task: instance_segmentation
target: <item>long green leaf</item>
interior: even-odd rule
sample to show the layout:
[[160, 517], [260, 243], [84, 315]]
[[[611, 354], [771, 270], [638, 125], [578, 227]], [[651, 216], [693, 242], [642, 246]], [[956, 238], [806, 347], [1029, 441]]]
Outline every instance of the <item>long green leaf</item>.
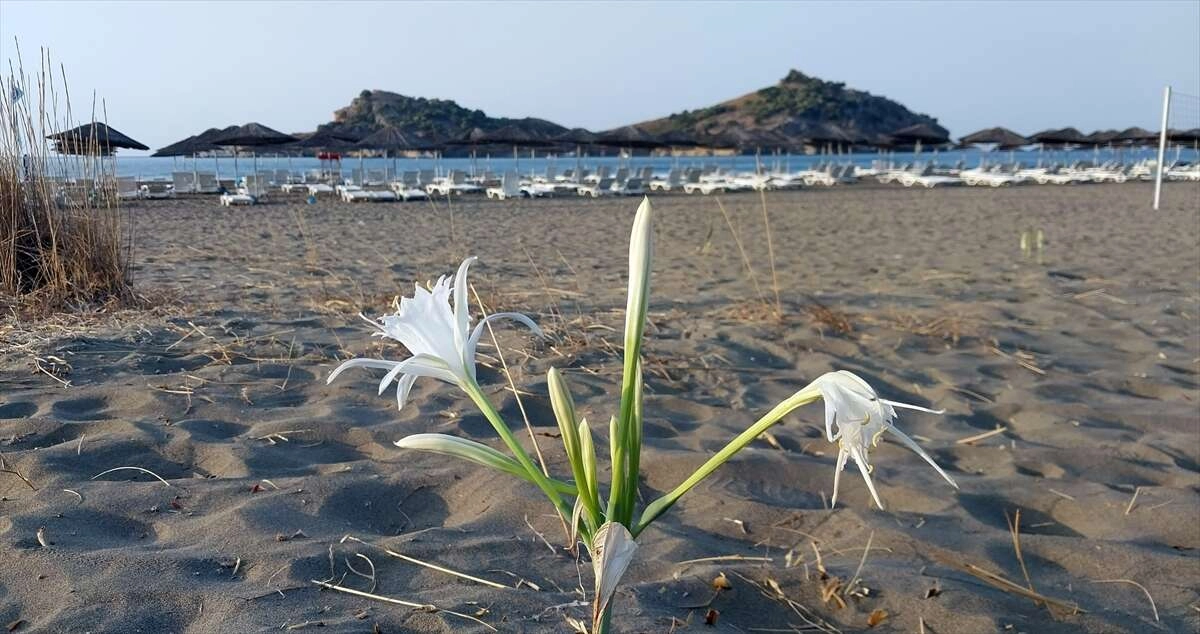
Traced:
[[[592, 433], [586, 419], [582, 419], [578, 427], [578, 434], [580, 441], [581, 462], [584, 478], [582, 482], [586, 483], [586, 495], [598, 510], [601, 506], [597, 470], [597, 460]], [[597, 520], [597, 527], [604, 518], [601, 515]], [[580, 495], [585, 495], [585, 491], [581, 490]], [[581, 486], [578, 481], [576, 486]]]
[[611, 480], [606, 516], [611, 521], [617, 521], [617, 516], [624, 487], [625, 463], [624, 454], [624, 447], [621, 441], [621, 429], [617, 417], [610, 417], [609, 432], [610, 462]]
[[[394, 443], [398, 447], [436, 453], [455, 457], [498, 470], [535, 484], [539, 484], [519, 462], [486, 445], [466, 439], [444, 434], [424, 433], [407, 436]], [[575, 495], [578, 488], [565, 483], [550, 479], [550, 485], [560, 493]]]
[[679, 498], [707, 477], [739, 451], [793, 410], [821, 398], [820, 391], [810, 386], [796, 393], [779, 404], [745, 431], [733, 439], [674, 489], [651, 503], [645, 509], [632, 533], [635, 537], [675, 503]]
[[616, 504], [610, 498], [610, 508], [618, 514], [611, 519], [626, 524], [631, 523], [633, 511], [629, 492], [636, 490], [637, 473], [631, 475], [627, 469], [635, 463], [631, 456], [636, 450], [632, 445], [635, 434], [632, 429], [635, 401], [641, 388], [637, 370], [645, 325], [653, 256], [653, 210], [649, 197], [644, 197], [636, 213], [631, 233], [629, 249], [629, 274], [624, 339], [624, 354], [620, 410], [615, 431], [615, 445], [618, 449], [613, 466], [613, 496]]
[[600, 510], [595, 498], [584, 493], [585, 471], [584, 463], [581, 453], [580, 438], [573, 399], [562, 375], [555, 367], [548, 372], [548, 388], [554, 413], [560, 430], [560, 434], [574, 478], [586, 511], [586, 519], [591, 530], [595, 530], [600, 524]]

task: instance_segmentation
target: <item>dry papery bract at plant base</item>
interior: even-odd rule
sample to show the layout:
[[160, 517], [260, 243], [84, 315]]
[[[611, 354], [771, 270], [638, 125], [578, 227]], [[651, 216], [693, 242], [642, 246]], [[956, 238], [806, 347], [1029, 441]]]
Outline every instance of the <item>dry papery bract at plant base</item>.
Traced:
[[[412, 355], [401, 361], [357, 357], [341, 364], [329, 375], [329, 382], [351, 367], [386, 371], [377, 388], [380, 394], [393, 387], [398, 407], [403, 407], [414, 382], [420, 378], [436, 379], [463, 390], [495, 430], [508, 453], [470, 439], [435, 433], [419, 433], [395, 441], [402, 448], [453, 456], [523, 479], [541, 490], [567, 528], [570, 548], [580, 539], [587, 547], [593, 563], [592, 632], [609, 632], [618, 582], [636, 555], [638, 535], [668, 510], [676, 501], [793, 410], [821, 399], [824, 403], [826, 440], [839, 446], [833, 500], [836, 504], [841, 472], [849, 460], [854, 462], [877, 506], [884, 507], [871, 477], [870, 451], [887, 432], [929, 464], [952, 486], [958, 486], [919, 445], [892, 424], [898, 407], [938, 414], [942, 412], [879, 398], [871, 386], [846, 370], [826, 373], [781, 402], [723, 447], [675, 488], [640, 508], [638, 503], [643, 413], [642, 343], [645, 330], [653, 256], [653, 210], [649, 199], [643, 199], [634, 220], [629, 247], [629, 279], [624, 331], [622, 384], [616, 412], [607, 423], [607, 439], [587, 420], [579, 417], [563, 374], [553, 367], [548, 373], [548, 390], [570, 471], [563, 479], [549, 473], [535, 439], [536, 463], [476, 380], [476, 349], [484, 333], [490, 333], [494, 320], [515, 321], [540, 336], [542, 330], [525, 314], [510, 312], [487, 315], [471, 328], [468, 271], [475, 258], [464, 259], [453, 279], [444, 276], [428, 287], [416, 285], [413, 296], [399, 299], [394, 313], [370, 320], [376, 336], [400, 342]], [[598, 442], [607, 441], [611, 478], [606, 484], [600, 481]]]

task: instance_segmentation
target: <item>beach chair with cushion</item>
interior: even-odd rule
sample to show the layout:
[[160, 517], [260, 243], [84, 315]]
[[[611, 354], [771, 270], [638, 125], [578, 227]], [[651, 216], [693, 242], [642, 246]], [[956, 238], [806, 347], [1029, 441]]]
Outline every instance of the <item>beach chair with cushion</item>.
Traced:
[[192, 172], [172, 172], [172, 182], [173, 188], [176, 193], [183, 193], [187, 194], [196, 192], [196, 175]]
[[576, 190], [577, 195], [582, 196], [590, 196], [594, 198], [611, 195], [614, 193], [612, 189], [614, 179], [610, 177], [606, 177], [593, 184], [580, 185]]
[[339, 193], [343, 201], [351, 203], [362, 202], [391, 202], [397, 200], [397, 196], [394, 192], [385, 190], [368, 190], [356, 185], [344, 185], [338, 187]]
[[611, 189], [612, 193], [616, 195], [626, 195], [630, 196], [639, 195], [645, 195], [646, 191], [643, 185], [643, 180], [639, 177], [630, 177], [622, 183], [614, 183]]
[[175, 194], [172, 183], [165, 181], [152, 181], [141, 184], [141, 197], [148, 199], [162, 199], [173, 198]]
[[458, 195], [482, 192], [483, 188], [478, 185], [467, 182], [465, 173], [459, 170], [452, 170], [445, 179], [426, 188], [427, 192], [431, 194], [439, 194], [443, 196]]
[[504, 200], [508, 198], [521, 197], [522, 193], [519, 175], [514, 171], [508, 171], [502, 177], [499, 186], [495, 187], [490, 187], [486, 189], [486, 194], [489, 199]]
[[220, 187], [217, 181], [214, 173], [200, 172], [196, 174], [195, 192], [203, 194], [212, 194], [219, 193]]
[[419, 187], [419, 173], [415, 171], [406, 171], [402, 173], [400, 180], [391, 183], [391, 188], [398, 198], [404, 201], [424, 199], [428, 199], [428, 193]]
[[270, 175], [261, 173], [254, 175], [248, 175], [244, 177], [243, 184], [238, 190], [238, 193], [251, 196], [260, 203], [262, 199], [268, 196], [270, 189]]
[[69, 182], [63, 181], [63, 184], [59, 185], [55, 192], [55, 200], [58, 206], [66, 208], [81, 208], [89, 206], [93, 200], [93, 191], [90, 185], [82, 183]]
[[142, 197], [142, 193], [135, 177], [117, 177], [116, 182], [116, 192], [118, 199], [125, 200], [137, 199]]
[[616, 184], [623, 184], [630, 176], [630, 170], [627, 168], [619, 168], [616, 172], [613, 178]]
[[609, 177], [610, 171], [609, 167], [603, 165], [598, 167], [594, 173], [589, 174], [585, 174], [580, 183], [597, 183], [602, 180]]
[[897, 181], [905, 187], [921, 186], [927, 188], [933, 188], [941, 186], [956, 185], [964, 183], [959, 177], [935, 174], [932, 165], [925, 165], [922, 169], [905, 171], [898, 176]]
[[648, 182], [650, 190], [655, 191], [669, 192], [673, 189], [679, 188], [682, 184], [682, 172], [678, 169], [671, 169], [665, 177], [650, 179]]

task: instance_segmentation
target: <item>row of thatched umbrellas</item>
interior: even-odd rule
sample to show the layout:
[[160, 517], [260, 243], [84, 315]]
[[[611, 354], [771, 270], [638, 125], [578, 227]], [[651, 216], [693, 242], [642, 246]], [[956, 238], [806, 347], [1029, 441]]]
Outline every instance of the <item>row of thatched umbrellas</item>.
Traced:
[[[1066, 128], [1045, 130], [1026, 137], [1001, 126], [978, 131], [960, 139], [961, 145], [994, 144], [1000, 149], [1013, 149], [1030, 145], [1062, 146], [1067, 145], [1099, 147], [1110, 145], [1136, 146], [1158, 144], [1161, 134], [1138, 127], [1132, 127], [1121, 131], [1115, 130], [1098, 131], [1085, 135], [1075, 128], [1070, 127]], [[1168, 140], [1173, 143], [1193, 143], [1200, 142], [1200, 128], [1189, 130], [1168, 130]]]
[[[221, 129], [213, 128], [159, 149], [153, 156], [190, 156], [233, 148], [241, 148], [269, 148], [286, 153], [312, 151], [340, 152], [361, 151], [395, 152], [432, 151], [453, 147], [508, 146], [518, 147], [605, 146], [632, 149], [651, 149], [669, 147], [753, 148], [782, 149], [800, 146], [871, 146], [881, 148], [950, 145], [950, 138], [935, 127], [922, 123], [871, 138], [851, 133], [834, 124], [808, 124], [777, 131], [735, 129], [718, 135], [693, 135], [677, 132], [657, 135], [633, 125], [598, 134], [579, 127], [555, 135], [543, 134], [515, 124], [492, 130], [474, 128], [452, 139], [437, 139], [388, 126], [364, 137], [334, 130], [322, 130], [301, 139], [255, 123]], [[1026, 137], [1003, 127], [992, 127], [961, 137], [960, 145], [992, 144], [1003, 150], [1033, 145], [1058, 147], [1065, 146], [1148, 145], [1157, 142], [1160, 134], [1141, 128], [1099, 131], [1086, 135], [1074, 128], [1048, 129]], [[146, 146], [102, 123], [92, 123], [50, 136], [61, 153], [111, 153], [113, 148], [150, 149]], [[1169, 140], [1174, 143], [1200, 143], [1200, 129], [1169, 131]]]

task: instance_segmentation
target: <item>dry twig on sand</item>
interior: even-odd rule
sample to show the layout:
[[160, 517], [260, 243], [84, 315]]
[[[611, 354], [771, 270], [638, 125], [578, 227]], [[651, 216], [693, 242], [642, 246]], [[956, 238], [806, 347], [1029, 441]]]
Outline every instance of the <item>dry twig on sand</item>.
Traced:
[[757, 582], [734, 571], [735, 575], [754, 586], [764, 597], [784, 603], [804, 622], [803, 631], [817, 631], [826, 634], [840, 634], [840, 630], [817, 615], [813, 610], [786, 596], [778, 582], [768, 576], [761, 582]]
[[960, 439], [956, 441], [956, 444], [970, 444], [1001, 434], [1007, 430], [1007, 426], [999, 426], [992, 430]]
[[309, 580], [314, 584], [323, 588], [374, 600], [395, 604], [435, 613], [441, 612], [478, 623], [493, 632], [498, 631], [496, 628], [477, 618], [472, 616], [442, 608], [432, 604], [423, 604], [384, 596], [356, 590], [317, 580]]
[[0, 454], [0, 473], [7, 473], [14, 475], [26, 484], [32, 490], [37, 491], [37, 487], [14, 467], [9, 468], [5, 460], [3, 454]]
[[381, 550], [388, 555], [420, 566], [467, 580], [500, 589], [507, 589], [509, 586], [456, 571], [408, 556], [382, 546], [365, 541], [350, 535], [345, 535], [339, 543], [350, 541]]
[[1024, 587], [1009, 580], [1001, 575], [968, 563], [961, 565], [962, 569], [969, 574], [1000, 590], [1028, 598], [1040, 605], [1043, 604], [1057, 608], [1071, 614], [1087, 613], [1077, 605], [1051, 598], [1039, 593], [1031, 591]]
[[169, 482], [157, 474], [145, 468], [133, 466], [119, 466], [102, 472], [92, 477], [91, 480], [95, 480], [100, 477], [109, 473], [122, 470], [133, 470], [146, 473], [154, 477], [168, 487], [172, 486]]

